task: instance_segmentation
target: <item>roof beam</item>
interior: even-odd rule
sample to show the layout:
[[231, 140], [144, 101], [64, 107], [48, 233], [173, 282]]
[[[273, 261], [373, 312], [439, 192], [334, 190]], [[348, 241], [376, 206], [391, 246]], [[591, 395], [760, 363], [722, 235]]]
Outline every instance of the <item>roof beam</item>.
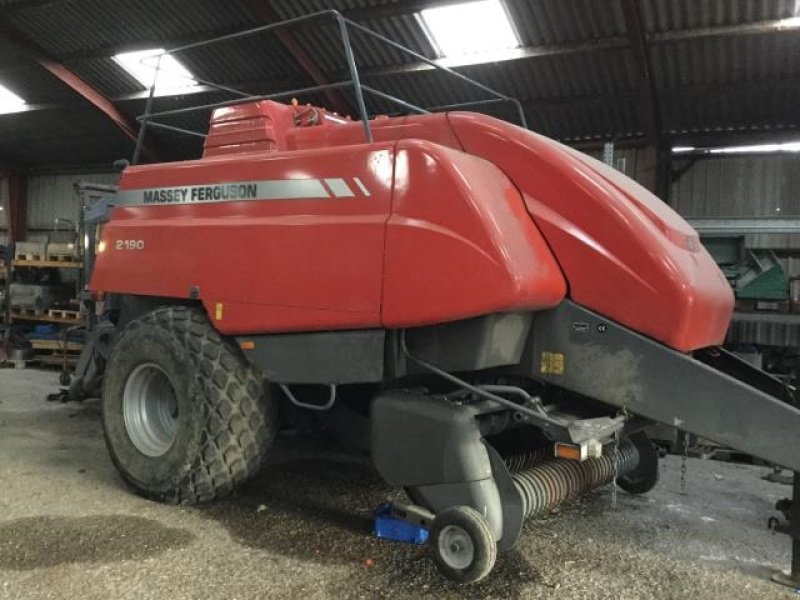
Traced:
[[642, 129], [646, 137], [652, 143], [658, 144], [662, 129], [662, 122], [655, 82], [652, 75], [652, 71], [642, 17], [640, 0], [621, 0], [621, 3], [630, 45], [638, 74], [638, 84], [640, 112]]
[[[695, 39], [755, 35], [769, 33], [798, 33], [797, 29], [782, 28], [779, 20], [769, 20], [728, 26], [718, 26], [647, 34], [647, 41], [651, 44], [658, 44]], [[158, 46], [175, 47], [241, 31], [240, 27], [235, 28], [211, 29], [170, 39], [156, 38], [141, 40], [134, 44], [112, 44], [62, 54], [58, 58], [65, 62], [106, 58], [122, 52]], [[429, 2], [403, 2], [397, 4], [347, 11], [343, 12], [344, 16], [355, 21], [366, 21], [405, 14], [412, 14], [429, 6], [442, 4]], [[545, 56], [553, 55], [556, 49], [560, 49], [565, 53], [593, 51], [597, 48], [615, 48], [621, 38], [612, 36], [574, 44], [567, 44], [548, 47], [530, 47], [529, 50], [551, 50], [538, 55]], [[276, 13], [274, 21], [281, 20]], [[457, 0], [446, 0], [452, 2]]]
[[[289, 52], [298, 62], [305, 73], [318, 85], [325, 85], [331, 83], [317, 62], [305, 49], [295, 36], [293, 32], [286, 28], [279, 28], [274, 30], [275, 35]], [[273, 10], [266, 0], [244, 0], [245, 5], [253, 15], [267, 23], [278, 23], [283, 19]], [[351, 106], [340, 89], [328, 89], [323, 91], [333, 109], [341, 114], [345, 115], [351, 112]]]
[[[560, 56], [584, 52], [597, 52], [625, 48], [628, 44], [627, 38], [615, 36], [597, 40], [575, 44], [547, 46], [532, 46], [510, 49], [501, 56], [492, 55], [490, 63], [499, 63], [537, 58]], [[415, 61], [407, 64], [373, 69], [360, 69], [362, 77], [382, 77], [433, 70], [436, 68], [422, 61]], [[463, 69], [480, 63], [472, 63], [468, 65], [449, 66], [449, 68]], [[434, 61], [448, 67], [447, 60], [440, 59]]]
[[[786, 93], [800, 94], [800, 79], [777, 79], [759, 81], [741, 82], [709, 83], [658, 89], [662, 105], [690, 100], [700, 96], [726, 97], [735, 94], [740, 95]], [[584, 94], [533, 98], [521, 101], [526, 110], [557, 108], [617, 102], [635, 102], [640, 98], [637, 90], [618, 90], [592, 94]], [[257, 93], [266, 87], [278, 91], [295, 89], [304, 85], [301, 80], [222, 82], [223, 84], [248, 92]], [[57, 102], [26, 105], [24, 112], [51, 110], [66, 110], [84, 107], [84, 102]], [[219, 94], [219, 90], [210, 86], [201, 85], [182, 91], [176, 99], [186, 96], [199, 96]], [[149, 94], [148, 90], [116, 96], [110, 99], [114, 103], [144, 102]], [[0, 115], [0, 122], [5, 118], [13, 115]], [[161, 97], [162, 102], [170, 97]]]
[[[748, 127], [732, 127], [722, 128], [711, 131], [679, 131], [667, 132], [664, 136], [669, 145], [692, 146], [700, 148], [746, 145], [753, 145], [796, 141], [800, 139], [800, 129], [797, 125], [785, 126], [775, 126], [772, 122]], [[561, 139], [564, 143], [583, 151], [601, 150], [605, 142], [613, 139], [616, 148], [644, 147], [647, 143], [645, 138], [641, 135], [622, 138], [604, 137], [597, 137], [593, 139], [577, 139], [571, 138]], [[714, 155], [723, 157], [737, 155]]]
[[786, 27], [782, 25], [783, 20], [768, 20], [755, 22], [724, 26], [718, 26], [653, 33], [648, 35], [648, 41], [659, 44], [677, 41], [682, 41], [706, 38], [728, 37], [739, 36], [784, 33], [798, 33], [798, 27]]
[[60, 60], [68, 62], [109, 58], [119, 53], [150, 49], [156, 47], [163, 47], [168, 49], [207, 40], [212, 38], [235, 33], [242, 31], [242, 26], [213, 29], [167, 39], [160, 37], [140, 38], [133, 42], [104, 44], [88, 49], [77, 50], [64, 53], [59, 56]]
[[[114, 104], [99, 91], [81, 78], [66, 66], [49, 56], [42, 48], [13, 25], [4, 14], [0, 14], [0, 34], [4, 35], [15, 45], [25, 52], [28, 56], [101, 112], [107, 117], [126, 138], [135, 143], [138, 136], [138, 130], [134, 123], [118, 110]], [[152, 148], [148, 146], [145, 150], [149, 157], [155, 159], [156, 155]]]

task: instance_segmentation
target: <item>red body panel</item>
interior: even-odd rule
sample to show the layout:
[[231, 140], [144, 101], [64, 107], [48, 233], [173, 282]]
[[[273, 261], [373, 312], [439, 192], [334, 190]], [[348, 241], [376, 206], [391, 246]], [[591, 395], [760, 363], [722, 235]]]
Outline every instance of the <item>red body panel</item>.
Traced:
[[387, 232], [383, 314], [385, 327], [400, 327], [442, 322], [495, 312], [544, 309], [554, 306], [565, 297], [566, 286], [558, 266], [538, 230], [527, 214], [520, 194], [506, 176], [492, 163], [430, 142], [410, 140], [397, 143], [393, 208]]
[[[264, 180], [324, 182], [325, 197], [118, 206], [101, 234], [106, 250], [98, 255], [92, 277], [91, 289], [108, 292], [186, 298], [195, 287], [219, 331], [228, 334], [422, 325], [505, 311], [528, 311], [556, 306], [565, 296], [565, 281], [543, 238], [527, 214], [522, 197], [505, 175], [489, 162], [432, 142], [405, 141], [281, 152], [236, 153], [229, 146], [224, 155], [195, 161], [127, 168], [119, 187], [122, 196], [137, 190], [162, 190]], [[377, 139], [428, 129], [439, 142], [458, 143], [443, 114], [423, 120], [380, 121], [375, 128]], [[358, 124], [329, 123], [307, 131], [345, 142], [358, 139]], [[296, 129], [291, 144], [309, 145], [311, 137]], [[346, 182], [351, 195], [337, 198], [334, 186]], [[257, 142], [249, 133], [243, 144]]]
[[[102, 232], [106, 250], [98, 256], [91, 280], [92, 289], [112, 292], [186, 298], [191, 286], [197, 286], [212, 318], [216, 317], [216, 303], [223, 302], [222, 317], [214, 322], [225, 333], [373, 327], [380, 323], [385, 225], [390, 211], [393, 151], [390, 144], [289, 153], [258, 154], [128, 168], [121, 179], [121, 190], [273, 179], [306, 179], [313, 177], [358, 176], [371, 193], [343, 199], [321, 198], [117, 207]], [[117, 241], [143, 240], [144, 250], [117, 249]]]
[[700, 243], [696, 232], [668, 206], [645, 189], [606, 165], [551, 140], [501, 121], [467, 113], [450, 113], [450, 121], [466, 151], [491, 160], [509, 176], [524, 193], [529, 210], [551, 247], [568, 280], [570, 297], [578, 303], [642, 333], [683, 351], [722, 343], [732, 314], [733, 296], [730, 286], [713, 260]]
[[[496, 312], [540, 310], [557, 305], [567, 292], [578, 303], [684, 352], [723, 341], [734, 301], [729, 286], [691, 228], [660, 200], [612, 169], [548, 139], [487, 116], [456, 113], [373, 120], [374, 145], [363, 144], [363, 126], [323, 116], [314, 127], [289, 124], [285, 106], [277, 109], [276, 118], [257, 120], [271, 109], [267, 102], [252, 115], [242, 108], [242, 125], [226, 126], [231, 114], [222, 115], [209, 152], [227, 154], [195, 161], [128, 168], [121, 179], [121, 196], [184, 187], [182, 203], [117, 207], [102, 234], [107, 250], [98, 255], [90, 287], [100, 291], [185, 298], [194, 285], [220, 332], [237, 333], [426, 325]], [[309, 184], [312, 195], [272, 193], [269, 199], [208, 201], [215, 189], [197, 190], [187, 188], [259, 181], [272, 190]], [[237, 135], [242, 144], [277, 150], [237, 153]], [[188, 190], [200, 201], [186, 201]]]

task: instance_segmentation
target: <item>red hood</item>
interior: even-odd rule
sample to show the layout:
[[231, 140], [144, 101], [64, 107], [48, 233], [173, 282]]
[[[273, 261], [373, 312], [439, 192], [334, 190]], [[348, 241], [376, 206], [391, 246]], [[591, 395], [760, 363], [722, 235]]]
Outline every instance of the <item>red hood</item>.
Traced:
[[682, 351], [719, 344], [724, 340], [733, 309], [733, 294], [721, 271], [700, 243], [697, 234], [679, 215], [647, 190], [615, 170], [585, 155], [551, 140], [505, 122], [473, 113], [450, 113], [450, 122], [465, 151], [491, 161], [506, 173], [522, 192], [529, 211], [548, 242], [568, 281], [570, 297], [575, 301], [624, 325]]

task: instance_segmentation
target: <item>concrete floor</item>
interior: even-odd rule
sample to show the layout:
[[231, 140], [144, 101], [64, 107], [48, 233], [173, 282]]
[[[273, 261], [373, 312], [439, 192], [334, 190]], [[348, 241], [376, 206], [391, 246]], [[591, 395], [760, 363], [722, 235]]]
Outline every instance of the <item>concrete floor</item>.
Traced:
[[544, 519], [529, 523], [516, 550], [501, 556], [491, 577], [477, 585], [461, 589], [442, 580], [427, 560], [424, 549], [379, 541], [370, 536], [370, 511], [388, 496], [398, 496], [365, 467], [340, 455], [325, 461], [308, 459], [297, 440], [281, 440], [279, 453], [286, 461], [269, 467], [234, 498], [204, 507], [175, 507], [156, 504], [131, 495], [117, 475], [104, 449], [97, 401], [78, 405], [47, 404], [43, 397], [58, 387], [56, 372], [0, 370], [0, 599], [131, 599], [360, 598], [612, 598], [775, 599], [796, 597], [793, 591], [767, 582], [772, 569], [789, 567], [789, 539], [765, 530], [775, 501], [791, 492], [789, 487], [760, 480], [766, 469], [709, 461], [689, 460], [688, 495], [679, 495], [679, 459], [670, 456], [662, 462], [662, 483], [646, 497], [619, 496], [619, 509], [612, 512], [607, 488]]

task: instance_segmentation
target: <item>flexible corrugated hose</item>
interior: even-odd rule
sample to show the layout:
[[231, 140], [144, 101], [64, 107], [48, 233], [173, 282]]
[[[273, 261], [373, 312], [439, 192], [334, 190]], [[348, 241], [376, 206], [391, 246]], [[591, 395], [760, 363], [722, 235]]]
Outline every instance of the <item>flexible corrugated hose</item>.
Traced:
[[[600, 458], [586, 460], [582, 462], [564, 459], [552, 459], [531, 468], [518, 471], [512, 475], [515, 486], [522, 500], [525, 518], [535, 517], [553, 508], [562, 502], [573, 499], [601, 485], [611, 482], [614, 478], [614, 454], [606, 453]], [[622, 476], [636, 468], [639, 462], [639, 454], [637, 448], [628, 440], [619, 443], [617, 476]]]

